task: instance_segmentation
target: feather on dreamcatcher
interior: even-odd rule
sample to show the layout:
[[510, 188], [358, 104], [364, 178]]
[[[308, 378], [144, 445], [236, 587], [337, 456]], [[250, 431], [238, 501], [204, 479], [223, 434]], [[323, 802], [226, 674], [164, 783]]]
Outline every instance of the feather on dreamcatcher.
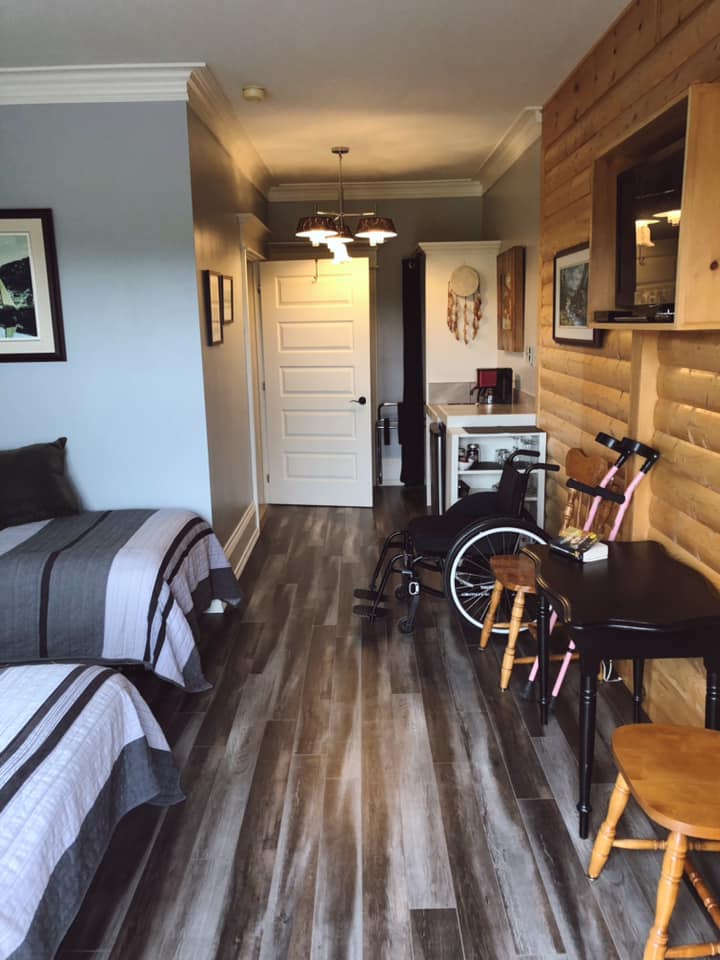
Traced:
[[477, 337], [482, 316], [482, 302], [480, 294], [480, 276], [475, 269], [466, 265], [454, 269], [448, 283], [447, 326], [457, 341], [462, 341], [466, 344]]

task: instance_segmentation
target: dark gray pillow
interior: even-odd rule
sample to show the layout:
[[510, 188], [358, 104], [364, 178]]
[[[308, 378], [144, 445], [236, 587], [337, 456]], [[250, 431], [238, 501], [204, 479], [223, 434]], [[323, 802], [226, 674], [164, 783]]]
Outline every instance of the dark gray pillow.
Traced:
[[80, 506], [74, 491], [65, 474], [65, 447], [68, 439], [63, 437], [51, 443], [38, 443], [12, 450], [0, 451], [0, 528], [22, 524], [80, 512]]

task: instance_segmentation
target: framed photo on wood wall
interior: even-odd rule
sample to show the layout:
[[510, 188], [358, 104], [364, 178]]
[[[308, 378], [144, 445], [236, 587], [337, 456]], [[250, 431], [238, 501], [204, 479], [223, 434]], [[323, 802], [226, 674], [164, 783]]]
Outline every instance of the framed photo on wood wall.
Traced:
[[601, 342], [601, 332], [592, 328], [589, 323], [588, 306], [589, 245], [583, 244], [557, 252], [554, 261], [553, 337], [556, 342], [569, 345], [588, 346], [599, 346]]
[[202, 275], [207, 341], [208, 345], [212, 346], [223, 342], [222, 301], [221, 275], [209, 270], [203, 270]]
[[503, 252], [497, 257], [498, 307], [498, 349], [513, 352], [522, 352], [524, 348], [524, 308], [525, 286], [525, 247], [515, 246]]
[[52, 213], [50, 209], [0, 209], [0, 362], [65, 361], [66, 356]]

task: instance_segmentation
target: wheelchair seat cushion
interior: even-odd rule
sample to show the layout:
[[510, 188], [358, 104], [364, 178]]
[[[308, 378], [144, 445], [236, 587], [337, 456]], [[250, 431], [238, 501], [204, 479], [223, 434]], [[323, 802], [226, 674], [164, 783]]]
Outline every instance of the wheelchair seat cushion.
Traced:
[[473, 522], [473, 518], [462, 514], [457, 515], [448, 514], [441, 516], [420, 516], [411, 520], [408, 525], [407, 530], [412, 540], [415, 551], [419, 554], [428, 554], [441, 556], [446, 554], [463, 529]]

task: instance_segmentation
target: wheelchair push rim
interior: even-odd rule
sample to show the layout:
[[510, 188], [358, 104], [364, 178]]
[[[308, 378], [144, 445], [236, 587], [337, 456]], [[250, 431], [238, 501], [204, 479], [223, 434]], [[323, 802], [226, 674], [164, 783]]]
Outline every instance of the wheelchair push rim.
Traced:
[[[490, 560], [493, 556], [518, 554], [525, 545], [548, 543], [548, 536], [533, 524], [514, 519], [502, 520], [492, 519], [473, 524], [464, 531], [449, 553], [444, 571], [446, 596], [451, 604], [466, 621], [481, 630], [496, 580], [490, 566]], [[513, 595], [505, 590], [496, 618], [494, 633], [508, 634]]]

